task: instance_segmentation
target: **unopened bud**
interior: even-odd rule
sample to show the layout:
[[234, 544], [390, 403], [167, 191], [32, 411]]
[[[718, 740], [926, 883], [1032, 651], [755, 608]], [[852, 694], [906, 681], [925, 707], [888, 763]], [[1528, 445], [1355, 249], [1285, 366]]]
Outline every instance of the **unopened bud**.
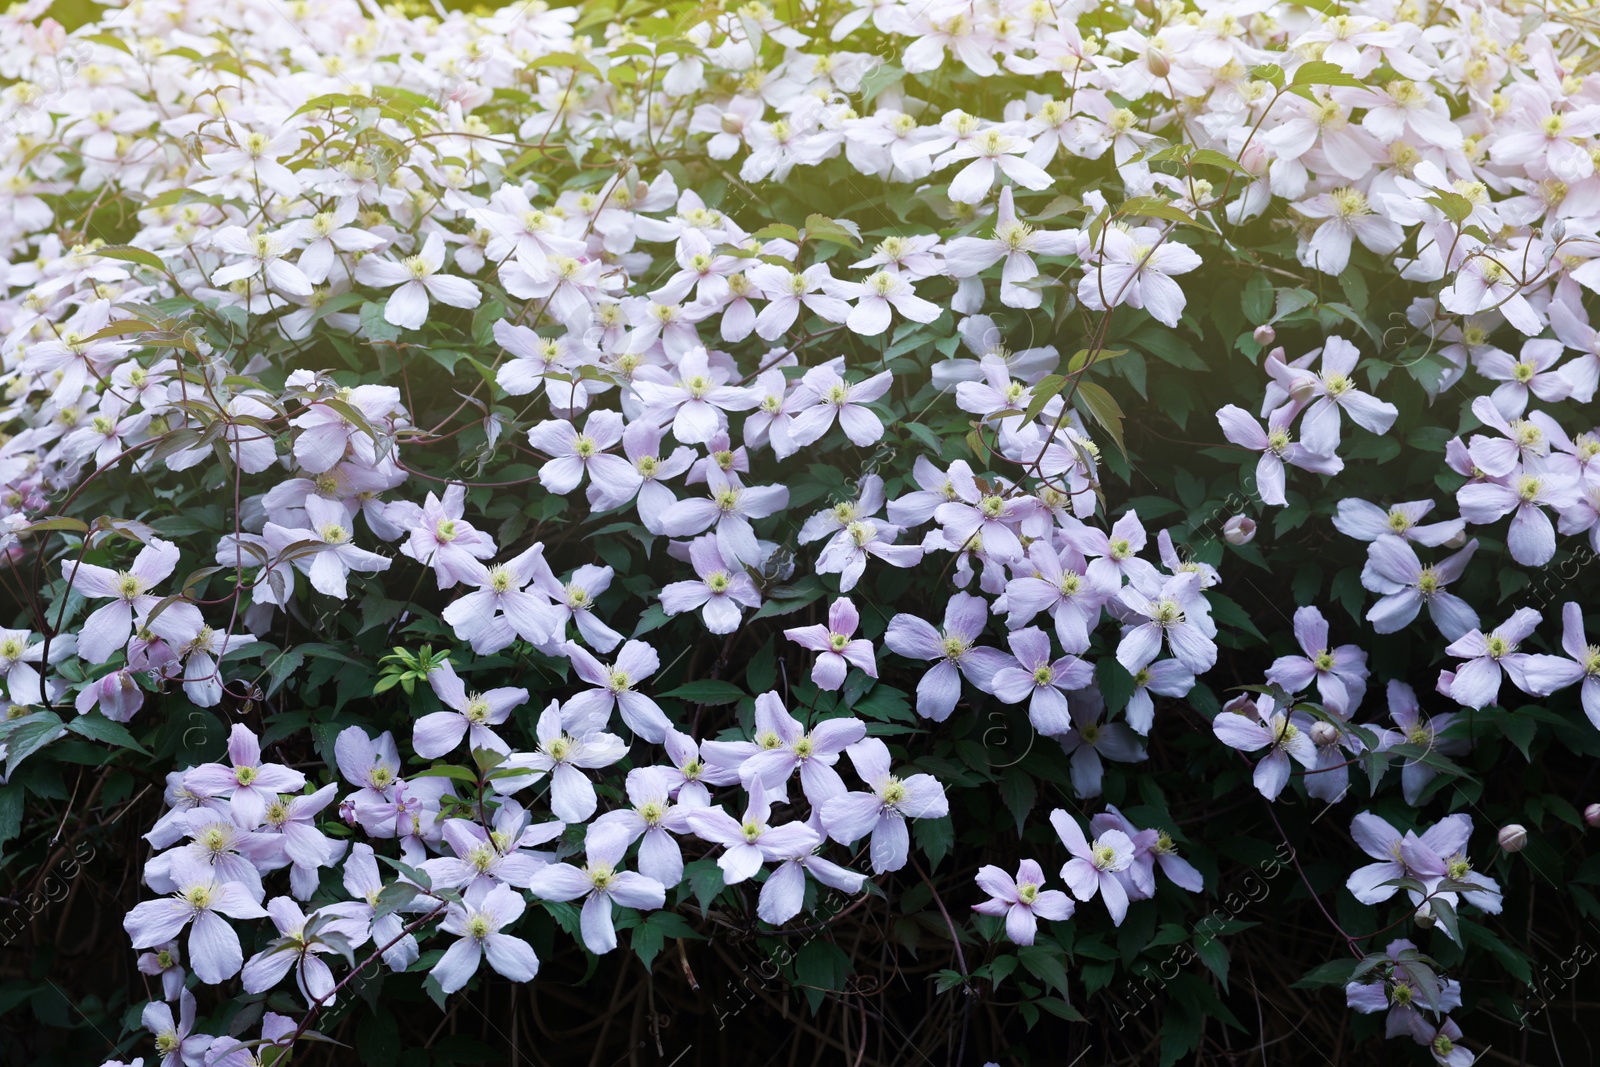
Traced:
[[744, 127], [744, 117], [734, 112], [725, 112], [721, 117], [720, 124], [722, 131], [729, 134], [738, 134], [742, 132]]
[[1326, 747], [1335, 743], [1339, 737], [1339, 730], [1331, 722], [1319, 721], [1312, 726], [1311, 735], [1314, 742], [1318, 747]]
[[1257, 327], [1253, 333], [1253, 337], [1256, 343], [1264, 347], [1272, 344], [1276, 337], [1275, 329], [1270, 325], [1264, 324]]
[[1457, 549], [1464, 546], [1467, 539], [1467, 535], [1464, 529], [1452, 535], [1444, 544], [1445, 547], [1452, 549]]
[[1256, 532], [1256, 523], [1251, 519], [1242, 515], [1235, 515], [1225, 522], [1223, 528], [1224, 539], [1230, 544], [1238, 546], [1246, 544], [1254, 539]]
[[1157, 78], [1165, 78], [1170, 73], [1171, 65], [1167, 58], [1158, 52], [1150, 51], [1145, 54], [1145, 63], [1150, 72]]
[[1317, 383], [1315, 379], [1307, 376], [1301, 376], [1296, 378], [1289, 391], [1291, 398], [1297, 402], [1304, 404], [1309, 402], [1314, 398]]
[[1424, 929], [1430, 929], [1436, 924], [1436, 919], [1431, 910], [1429, 904], [1424, 903], [1416, 911], [1414, 918], [1418, 926]]
[[1600, 827], [1600, 803], [1588, 805], [1585, 809], [1584, 814], [1585, 821], [1592, 827]]
[[1526, 845], [1528, 840], [1528, 834], [1525, 828], [1519, 824], [1510, 824], [1500, 829], [1498, 836], [1498, 842], [1503, 851], [1510, 853], [1520, 852]]

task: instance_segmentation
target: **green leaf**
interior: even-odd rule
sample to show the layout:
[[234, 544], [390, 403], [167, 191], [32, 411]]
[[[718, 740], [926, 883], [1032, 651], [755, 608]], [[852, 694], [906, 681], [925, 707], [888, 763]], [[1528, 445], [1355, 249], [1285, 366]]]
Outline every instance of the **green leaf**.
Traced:
[[807, 217], [804, 228], [806, 238], [827, 241], [852, 248], [859, 248], [861, 243], [860, 230], [856, 224], [847, 220], [834, 219], [818, 214], [812, 214]]
[[1150, 196], [1133, 197], [1117, 208], [1118, 215], [1135, 215], [1166, 220], [1182, 225], [1199, 226], [1195, 219], [1170, 202], [1158, 197]]
[[1063, 953], [1059, 946], [1041, 943], [1019, 949], [1017, 956], [1025, 970], [1065, 997], [1067, 992], [1067, 976], [1062, 957]]
[[680, 699], [689, 702], [705, 705], [722, 705], [736, 702], [747, 695], [743, 689], [731, 683], [718, 680], [701, 680], [687, 683], [659, 695], [663, 697]]
[[106, 258], [135, 263], [165, 273], [166, 269], [162, 260], [152, 252], [143, 249], [125, 245], [108, 245], [95, 250], [91, 254]]
[[1123, 413], [1113, 396], [1104, 387], [1092, 382], [1079, 381], [1076, 394], [1095, 421], [1105, 428], [1124, 457], [1127, 453], [1123, 438], [1122, 425]]
[[1315, 85], [1353, 87], [1363, 87], [1363, 83], [1345, 72], [1336, 64], [1324, 61], [1308, 61], [1295, 68], [1291, 86], [1310, 86]]
[[999, 788], [1004, 803], [1015, 819], [1019, 836], [1023, 833], [1027, 817], [1032, 811], [1036, 803], [1038, 790], [1033, 778], [1019, 768], [1012, 767], [1008, 769], [1002, 777]]
[[138, 743], [130, 731], [120, 723], [108, 719], [98, 712], [92, 712], [67, 722], [67, 729], [86, 737], [96, 740], [103, 741], [133, 750], [143, 755], [149, 756], [150, 752]]
[[687, 883], [702, 913], [708, 910], [712, 902], [725, 887], [723, 872], [715, 861], [707, 860], [696, 860], [685, 865], [685, 875]]
[[457, 765], [435, 765], [420, 771], [408, 772], [408, 777], [444, 777], [474, 784], [478, 783], [479, 775], [466, 767]]
[[359, 315], [363, 335], [374, 341], [385, 342], [397, 341], [401, 334], [400, 328], [387, 322], [384, 317], [384, 305], [372, 302], [362, 304]]
[[1317, 965], [1292, 984], [1289, 988], [1305, 988], [1342, 987], [1350, 981], [1358, 964], [1357, 960], [1349, 958], [1342, 958]]
[[954, 833], [951, 817], [947, 815], [937, 819], [918, 819], [914, 821], [914, 837], [917, 845], [929, 859], [930, 869], [936, 869], [954, 845]]
[[1252, 176], [1250, 171], [1236, 160], [1220, 152], [1210, 149], [1202, 149], [1195, 152], [1189, 159], [1190, 165], [1205, 165], [1235, 172], [1248, 177]]
[[25, 758], [64, 735], [66, 731], [58, 717], [49, 712], [40, 711], [14, 721], [4, 735], [6, 746], [6, 757], [5, 774], [9, 778]]
[[1276, 291], [1276, 310], [1268, 324], [1275, 323], [1315, 303], [1317, 298], [1311, 291], [1303, 288], [1283, 288]]

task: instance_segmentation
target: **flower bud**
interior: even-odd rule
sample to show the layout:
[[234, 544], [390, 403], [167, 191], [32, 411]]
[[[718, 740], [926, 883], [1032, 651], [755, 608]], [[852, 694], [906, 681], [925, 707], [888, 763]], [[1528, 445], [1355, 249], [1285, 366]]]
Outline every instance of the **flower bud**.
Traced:
[[1308, 403], [1315, 397], [1316, 382], [1313, 378], [1301, 376], [1296, 378], [1289, 390], [1291, 398], [1296, 402], [1302, 404]]
[[1224, 539], [1230, 544], [1238, 546], [1246, 544], [1253, 540], [1256, 533], [1256, 523], [1251, 519], [1242, 515], [1235, 515], [1225, 522], [1223, 528]]
[[1528, 841], [1528, 832], [1521, 824], [1509, 824], [1499, 830], [1497, 839], [1502, 850], [1508, 853], [1515, 853], [1521, 851], [1526, 845]]
[[1593, 827], [1600, 827], [1600, 803], [1588, 805], [1584, 811], [1584, 817], [1586, 822]]
[[1264, 347], [1272, 344], [1276, 337], [1275, 329], [1270, 325], [1264, 324], [1257, 327], [1253, 333], [1253, 337], [1256, 343]]
[[1170, 73], [1171, 65], [1167, 58], [1158, 52], [1150, 51], [1145, 54], [1145, 63], [1150, 72], [1157, 78], [1165, 78]]
[[1464, 546], [1467, 539], [1467, 535], [1464, 529], [1449, 537], [1443, 545], [1450, 549], [1458, 549]]
[[1317, 721], [1311, 729], [1311, 735], [1315, 744], [1320, 747], [1326, 747], [1335, 743], [1339, 737], [1339, 730], [1331, 723], [1324, 721]]
[[1415, 922], [1421, 928], [1426, 929], [1430, 929], [1436, 924], [1436, 919], [1428, 903], [1424, 902], [1417, 910], [1414, 917]]

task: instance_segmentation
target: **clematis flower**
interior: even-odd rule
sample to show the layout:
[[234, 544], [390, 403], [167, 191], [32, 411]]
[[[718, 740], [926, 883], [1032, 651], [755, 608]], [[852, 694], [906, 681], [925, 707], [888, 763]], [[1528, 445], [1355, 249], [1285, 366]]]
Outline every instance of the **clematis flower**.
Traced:
[[[1384, 950], [1390, 961], [1388, 974], [1369, 972], [1369, 977], [1345, 984], [1347, 1007], [1365, 1015], [1387, 1010], [1386, 1037], [1393, 1038], [1410, 1033], [1411, 1019], [1418, 1016], [1419, 1007], [1450, 1011], [1461, 1006], [1461, 986], [1457, 980], [1434, 978], [1413, 942], [1406, 939], [1395, 939]], [[1436, 998], [1428, 990], [1430, 985], [1438, 987]]]
[[708, 534], [694, 539], [689, 546], [690, 559], [698, 576], [698, 580], [669, 583], [659, 593], [662, 609], [669, 617], [699, 608], [708, 631], [715, 634], [733, 633], [740, 626], [743, 608], [758, 608], [763, 601], [751, 577], [742, 569], [730, 568], [717, 549], [715, 536]]
[[679, 803], [673, 804], [672, 792], [685, 781], [676, 768], [660, 767], [637, 767], [628, 772], [624, 787], [632, 808], [617, 808], [603, 814], [592, 824], [598, 829], [617, 827], [627, 834], [628, 843], [639, 840], [638, 864], [640, 873], [666, 886], [676, 886], [683, 880], [684, 862], [681, 849], [674, 837], [692, 832], [690, 816], [697, 809], [709, 806], [697, 792], [679, 789]]
[[1147, 736], [1153, 722], [1154, 704], [1151, 693], [1171, 697], [1186, 696], [1195, 685], [1195, 674], [1178, 659], [1167, 659], [1148, 664], [1133, 673], [1134, 690], [1124, 710], [1124, 716], [1130, 728], [1142, 736]]
[[837, 296], [857, 301], [846, 321], [847, 327], [855, 334], [867, 337], [877, 336], [887, 331], [892, 318], [891, 309], [907, 319], [921, 323], [931, 323], [943, 313], [938, 305], [917, 296], [911, 282], [901, 275], [881, 270], [869, 276], [862, 283], [836, 282]]
[[1341, 434], [1341, 413], [1347, 414], [1353, 422], [1375, 434], [1386, 434], [1398, 415], [1398, 408], [1356, 388], [1351, 376], [1361, 355], [1355, 346], [1342, 338], [1333, 335], [1323, 345], [1319, 373], [1278, 360], [1266, 360], [1267, 370], [1291, 396], [1304, 395], [1311, 399], [1301, 422], [1302, 442], [1312, 453], [1332, 456], [1339, 449]]
[[830, 366], [811, 367], [801, 379], [792, 398], [791, 439], [796, 446], [803, 447], [821, 439], [836, 419], [848, 438], [859, 447], [867, 447], [881, 440], [884, 434], [883, 422], [865, 405], [882, 397], [892, 385], [892, 372], [886, 371], [850, 385]]
[[1293, 620], [1293, 631], [1304, 655], [1279, 657], [1266, 671], [1267, 682], [1278, 685], [1290, 693], [1298, 693], [1315, 682], [1322, 701], [1329, 711], [1341, 718], [1349, 718], [1364, 696], [1367, 676], [1366, 654], [1353, 644], [1329, 648], [1327, 621], [1315, 606], [1297, 608]]
[[1089, 566], [1076, 548], [1057, 550], [1042, 539], [1029, 546], [1026, 557], [1034, 573], [1024, 573], [1007, 583], [1005, 597], [1009, 611], [1007, 622], [1013, 629], [1028, 622], [1040, 611], [1048, 611], [1055, 622], [1057, 635], [1063, 649], [1074, 654], [1088, 651], [1090, 633], [1099, 622], [1103, 608], [1121, 590], [1121, 576], [1108, 568]]
[[534, 581], [541, 575], [550, 573], [543, 561], [543, 543], [535, 543], [513, 559], [477, 569], [465, 581], [479, 588], [456, 599], [441, 612], [441, 617], [452, 626], [457, 637], [470, 643], [475, 653], [486, 655], [501, 651], [519, 637], [536, 646], [546, 645], [564, 628], [566, 619]]
[[511, 774], [491, 780], [495, 790], [504, 794], [513, 793], [549, 775], [551, 812], [561, 821], [571, 824], [585, 823], [592, 816], [598, 804], [593, 785], [583, 772], [613, 765], [626, 755], [627, 747], [619, 737], [597, 730], [575, 736], [566, 730], [566, 718], [558, 701], [552, 700], [536, 722], [537, 750], [532, 753], [515, 753], [500, 765], [499, 771], [531, 771], [527, 774]]
[[936, 661], [919, 681], [917, 688], [917, 713], [936, 722], [948, 719], [961, 695], [960, 679], [964, 677], [982, 692], [992, 692], [994, 674], [1013, 660], [999, 649], [975, 645], [987, 622], [988, 604], [983, 598], [957, 591], [947, 603], [942, 633], [922, 619], [906, 614], [897, 614], [891, 620], [882, 640], [889, 650], [911, 659]]
[[583, 565], [575, 569], [566, 583], [557, 580], [542, 556], [530, 561], [535, 573], [533, 586], [552, 600], [555, 623], [552, 632], [553, 639], [564, 637], [568, 621], [575, 624], [581, 637], [599, 652], [609, 652], [623, 641], [623, 637], [599, 619], [595, 612], [596, 599], [609, 588], [615, 571], [609, 566]]
[[[82, 622], [78, 637], [78, 655], [92, 664], [104, 663], [128, 642], [136, 620], [146, 618], [163, 598], [149, 591], [157, 584], [172, 575], [181, 553], [176, 544], [152, 537], [138, 554], [128, 571], [117, 571], [72, 559], [62, 561], [63, 574], [71, 587], [90, 599], [110, 599], [111, 603], [99, 607]], [[175, 636], [187, 629], [198, 630], [201, 626], [199, 611], [191, 604], [182, 601], [169, 604], [148, 626], [159, 636]]]
[[213, 763], [196, 766], [185, 772], [185, 785], [210, 795], [229, 798], [232, 814], [242, 827], [253, 830], [264, 821], [268, 804], [281, 793], [296, 793], [305, 786], [306, 778], [302, 772], [277, 764], [262, 764], [258, 737], [242, 723], [235, 723], [230, 731], [228, 751], [231, 766]]
[[1131, 585], [1120, 591], [1119, 600], [1130, 613], [1117, 648], [1116, 659], [1131, 674], [1156, 660], [1164, 641], [1174, 657], [1195, 674], [1203, 674], [1215, 664], [1218, 648], [1203, 627], [1205, 602], [1199, 590], [1201, 579], [1199, 573], [1190, 572], [1168, 577], [1151, 595]]
[[630, 841], [626, 832], [614, 827], [591, 827], [584, 843], [588, 861], [581, 870], [567, 863], [551, 864], [537, 873], [530, 888], [537, 897], [562, 902], [584, 897], [580, 923], [584, 943], [590, 952], [600, 955], [613, 950], [617, 944], [613, 919], [613, 904], [641, 910], [659, 909], [665, 904], [665, 889], [660, 883], [641, 874], [616, 869]]
[[1292, 439], [1289, 427], [1295, 413], [1292, 407], [1286, 406], [1271, 411], [1265, 432], [1247, 412], [1235, 405], [1228, 405], [1217, 411], [1217, 418], [1228, 440], [1239, 447], [1261, 453], [1255, 472], [1255, 487], [1263, 503], [1273, 506], [1286, 506], [1284, 467], [1286, 463], [1318, 474], [1333, 475], [1343, 470], [1343, 461], [1335, 455], [1323, 455]]
[[465, 485], [453, 482], [441, 498], [430, 492], [411, 525], [410, 536], [400, 551], [423, 565], [433, 567], [439, 589], [451, 588], [459, 582], [468, 581], [481, 572], [479, 561], [492, 557], [496, 550], [493, 540], [465, 520]]
[[829, 837], [846, 846], [870, 834], [869, 856], [874, 874], [898, 870], [906, 864], [910, 848], [906, 819], [943, 818], [950, 810], [943, 788], [931, 774], [916, 774], [903, 779], [892, 774], [888, 749], [880, 739], [869, 737], [847, 748], [847, 755], [870, 792], [849, 792], [830, 798], [822, 804], [821, 817]]
[[1268, 751], [1256, 764], [1253, 780], [1258, 791], [1269, 801], [1276, 799], [1289, 782], [1292, 759], [1308, 769], [1317, 764], [1317, 752], [1311, 736], [1312, 719], [1306, 714], [1277, 708], [1272, 696], [1262, 694], [1253, 699], [1243, 695], [1229, 703], [1213, 720], [1213, 732], [1224, 744], [1244, 752]]
[[494, 688], [484, 693], [469, 692], [447, 660], [428, 673], [429, 686], [448, 710], [430, 713], [418, 720], [414, 728], [413, 746], [418, 755], [429, 760], [443, 756], [456, 748], [464, 737], [470, 737], [469, 749], [509, 754], [511, 747], [489, 728], [507, 721], [511, 710], [529, 701], [527, 689], [511, 687]]
[[1184, 293], [1172, 277], [1192, 271], [1203, 263], [1198, 255], [1187, 246], [1171, 241], [1135, 235], [1115, 226], [1106, 226], [1103, 247], [1093, 266], [1078, 283], [1078, 299], [1089, 309], [1101, 311], [1123, 304], [1145, 310], [1159, 322], [1169, 327], [1176, 327], [1186, 305]]
[[515, 982], [530, 982], [537, 974], [539, 961], [531, 946], [524, 940], [503, 932], [521, 918], [527, 904], [521, 894], [505, 885], [488, 891], [477, 905], [450, 902], [441, 929], [458, 937], [429, 973], [445, 993], [455, 992], [467, 983], [486, 957], [493, 971]]
[[280, 936], [245, 963], [241, 972], [241, 983], [248, 993], [262, 993], [276, 986], [292, 969], [299, 989], [307, 1004], [333, 1005], [336, 1001], [334, 994], [336, 983], [330, 968], [320, 956], [354, 947], [366, 939], [367, 932], [360, 920], [339, 914], [342, 904], [329, 905], [313, 913], [321, 922], [315, 922], [289, 897], [276, 897], [266, 903], [266, 911]]
[[540, 484], [549, 492], [563, 496], [573, 493], [587, 473], [592, 485], [605, 484], [607, 493], [629, 499], [642, 483], [642, 478], [629, 459], [606, 452], [623, 440], [624, 422], [621, 413], [605, 410], [597, 410], [589, 414], [583, 432], [578, 432], [572, 423], [565, 420], [549, 420], [539, 423], [528, 431], [528, 440], [532, 447], [551, 458], [539, 467]]
[[348, 598], [348, 574], [352, 571], [371, 574], [385, 571], [393, 564], [390, 558], [357, 547], [352, 543], [353, 519], [342, 503], [313, 496], [305, 500], [305, 520], [312, 525], [308, 528], [288, 528], [269, 521], [264, 526], [263, 533], [268, 547], [275, 557], [288, 556], [296, 569], [306, 574], [315, 590], [342, 600]]
[[1505, 623], [1486, 634], [1476, 628], [1451, 643], [1445, 650], [1446, 655], [1465, 660], [1455, 668], [1447, 693], [1465, 707], [1479, 709], [1497, 700], [1503, 673], [1522, 691], [1534, 696], [1545, 696], [1557, 689], [1566, 673], [1562, 658], [1550, 655], [1518, 652], [1517, 648], [1536, 628], [1541, 618], [1540, 612], [1531, 608], [1520, 608]]
[[382, 955], [383, 963], [392, 970], [404, 971], [419, 957], [419, 948], [415, 935], [403, 932], [405, 923], [395, 911], [389, 911], [380, 916], [376, 914], [383, 887], [374, 853], [370, 845], [358, 842], [353, 845], [343, 867], [343, 886], [366, 909], [363, 914], [370, 926], [370, 937], [377, 946], [387, 946]]
[[440, 274], [445, 262], [444, 237], [437, 231], [429, 234], [421, 251], [398, 262], [381, 256], [367, 255], [356, 265], [355, 280], [363, 285], [394, 290], [385, 304], [384, 320], [392, 325], [414, 330], [422, 327], [428, 316], [431, 298], [452, 307], [467, 309], [476, 308], [481, 300], [481, 293], [475, 284], [464, 279]]
[[945, 248], [946, 266], [951, 276], [958, 279], [975, 276], [1004, 259], [1001, 277], [1000, 302], [1007, 307], [1036, 308], [1043, 302], [1041, 289], [1025, 284], [1038, 277], [1038, 268], [1033, 256], [1068, 256], [1076, 253], [1079, 234], [1073, 231], [1039, 231], [1021, 221], [1016, 214], [1011, 187], [1001, 190], [993, 235], [989, 238], [961, 237], [951, 240]]
[[[823, 885], [849, 895], [859, 894], [866, 879], [865, 875], [848, 869], [806, 850], [785, 858], [768, 876], [762, 885], [758, 898], [758, 917], [769, 924], [780, 925], [795, 917], [804, 905], [805, 883], [807, 875]], [[819, 816], [814, 811], [810, 823], [815, 831], [820, 827]]]
[[172, 880], [178, 891], [174, 895], [137, 904], [122, 922], [135, 948], [149, 948], [172, 942], [185, 927], [193, 923], [188, 944], [188, 957], [194, 972], [203, 983], [218, 984], [238, 974], [244, 960], [238, 935], [224, 918], [247, 919], [266, 917], [267, 912], [239, 882], [219, 882], [209, 864], [182, 855], [173, 862]]
[[1512, 515], [1506, 543], [1514, 560], [1526, 566], [1536, 567], [1545, 565], [1553, 558], [1556, 548], [1555, 528], [1545, 508], [1561, 511], [1571, 508], [1581, 496], [1575, 481], [1554, 474], [1525, 471], [1499, 480], [1486, 480], [1465, 484], [1457, 491], [1456, 500], [1464, 521], [1476, 525], [1492, 523], [1508, 514]]
[[223, 227], [211, 235], [211, 247], [239, 259], [212, 272], [211, 284], [220, 288], [238, 280], [260, 275], [271, 285], [284, 293], [296, 296], [310, 296], [313, 290], [312, 283], [300, 266], [290, 263], [284, 258], [295, 249], [301, 239], [299, 228], [293, 224], [276, 231], [262, 231], [252, 234], [238, 225]]
[[1600, 730], [1600, 647], [1587, 643], [1582, 608], [1577, 602], [1566, 602], [1562, 612], [1563, 626], [1561, 647], [1567, 658], [1564, 663], [1554, 656], [1557, 662], [1546, 665], [1548, 683], [1551, 692], [1581, 681], [1581, 702], [1587, 716]]
[[[1014, 136], [999, 127], [990, 127], [956, 144], [952, 149], [933, 160], [933, 169], [940, 170], [964, 160], [971, 160], [950, 182], [948, 193], [951, 200], [959, 203], [976, 204], [985, 199], [1000, 174], [1030, 190], [1046, 189], [1054, 182], [1045, 170], [1025, 158], [1032, 146], [1025, 138]], [[1007, 187], [1002, 194], [1011, 192]]]
[[[1456, 713], [1450, 711], [1424, 719], [1414, 689], [1396, 678], [1387, 684], [1386, 694], [1390, 717], [1399, 729], [1386, 729], [1380, 734], [1379, 749], [1386, 751], [1400, 744], [1415, 746], [1425, 752], [1436, 752], [1446, 757], [1460, 755], [1470, 750], [1470, 742], [1464, 738], [1444, 735], [1457, 718]], [[1421, 759], [1407, 758], [1402, 767], [1403, 794], [1408, 804], [1417, 805], [1424, 787], [1438, 774], [1438, 770]]]
[[657, 516], [660, 528], [668, 537], [682, 537], [698, 534], [710, 529], [715, 532], [717, 549], [723, 559], [731, 564], [758, 564], [764, 556], [749, 520], [775, 514], [787, 505], [790, 491], [782, 486], [739, 486], [717, 467], [707, 470], [708, 498], [692, 498], [675, 503]]
[[725, 884], [735, 884], [752, 877], [760, 870], [764, 862], [787, 859], [801, 852], [809, 852], [822, 843], [820, 833], [803, 823], [793, 822], [778, 826], [770, 825], [771, 805], [766, 791], [758, 777], [748, 783], [749, 801], [742, 821], [736, 820], [718, 807], [697, 808], [688, 812], [688, 820], [697, 837], [723, 847], [723, 851], [717, 862], [722, 871]]
[[1046, 890], [1042, 888], [1045, 880], [1041, 867], [1035, 860], [1025, 859], [1020, 862], [1015, 878], [1010, 877], [999, 867], [990, 864], [980, 868], [975, 878], [977, 885], [992, 898], [973, 906], [973, 910], [981, 914], [1005, 918], [1007, 936], [1013, 943], [1023, 946], [1033, 945], [1035, 939], [1038, 919], [1064, 921], [1072, 916], [1076, 904], [1061, 890]]
[[654, 673], [660, 666], [659, 657], [652, 646], [640, 640], [629, 640], [618, 652], [614, 666], [607, 667], [580, 646], [569, 641], [563, 650], [579, 678], [595, 687], [581, 692], [568, 701], [563, 710], [563, 720], [580, 733], [606, 729], [614, 708], [619, 708], [624, 722], [635, 735], [651, 743], [661, 743], [672, 724], [654, 700], [634, 690], [634, 686]]
[[1118, 875], [1130, 868], [1134, 861], [1134, 844], [1122, 830], [1109, 829], [1099, 834], [1091, 845], [1076, 821], [1064, 809], [1052, 810], [1049, 820], [1072, 857], [1061, 869], [1061, 876], [1079, 902], [1087, 902], [1098, 893], [1102, 898], [1115, 926], [1120, 926], [1125, 917], [1129, 903], [1128, 893]]
[[1447, 543], [1464, 530], [1465, 522], [1460, 519], [1422, 525], [1421, 520], [1436, 506], [1431, 499], [1398, 503], [1385, 510], [1367, 501], [1354, 498], [1346, 498], [1339, 501], [1333, 521], [1336, 528], [1346, 535], [1363, 541], [1372, 542], [1383, 536], [1395, 536], [1420, 545], [1435, 547]]
[[813, 807], [819, 807], [830, 797], [845, 793], [846, 786], [834, 767], [845, 750], [865, 738], [867, 725], [854, 718], [840, 717], [821, 720], [809, 731], [787, 710], [775, 692], [767, 692], [756, 697], [756, 743], [759, 749], [740, 762], [739, 777], [748, 789], [758, 782], [764, 787], [766, 796], [781, 803], [787, 802], [787, 783], [797, 769], [800, 773], [803, 791]]
[[1070, 757], [1070, 775], [1075, 795], [1082, 799], [1098, 796], [1102, 793], [1103, 768], [1102, 758], [1123, 763], [1141, 762], [1148, 757], [1139, 735], [1124, 722], [1101, 722], [1105, 703], [1092, 688], [1088, 693], [1089, 699], [1079, 699], [1070, 710], [1072, 729], [1056, 737], [1064, 753]]
[[1369, 546], [1368, 559], [1361, 576], [1363, 586], [1381, 597], [1364, 616], [1378, 634], [1394, 633], [1408, 625], [1426, 603], [1432, 620], [1446, 638], [1455, 641], [1478, 626], [1478, 614], [1464, 601], [1444, 588], [1460, 577], [1478, 546], [1477, 539], [1471, 540], [1459, 551], [1437, 564], [1424, 567], [1410, 544], [1400, 538], [1380, 537]]
[[154, 1037], [161, 1067], [198, 1067], [205, 1062], [207, 1051], [213, 1040], [208, 1034], [193, 1034], [196, 1011], [195, 997], [186, 989], [173, 998], [178, 1001], [179, 1009], [176, 1021], [170, 1004], [153, 1001], [146, 1005], [141, 1014], [141, 1025]]
[[853, 602], [848, 598], [840, 597], [829, 607], [828, 624], [785, 629], [784, 637], [820, 654], [812, 667], [811, 678], [823, 690], [836, 690], [842, 686], [850, 666], [854, 665], [873, 678], [878, 677], [875, 653], [871, 641], [853, 637], [860, 620]]
[[724, 366], [713, 367], [704, 348], [695, 347], [683, 354], [676, 363], [677, 378], [660, 381], [641, 379], [635, 382], [635, 389], [646, 406], [646, 417], [658, 425], [671, 421], [673, 437], [682, 444], [704, 444], [727, 427], [726, 411], [747, 410], [757, 403], [756, 397], [746, 388], [728, 384], [729, 374]]
[[1048, 736], [1064, 735], [1074, 728], [1066, 692], [1088, 686], [1093, 678], [1093, 669], [1090, 663], [1070, 654], [1052, 660], [1050, 639], [1046, 633], [1035, 626], [1008, 634], [1008, 643], [1013, 653], [1013, 663], [996, 671], [992, 680], [993, 693], [1003, 702], [1013, 704], [1029, 700], [1029, 721], [1039, 733]]
[[140, 954], [137, 961], [137, 968], [141, 974], [161, 978], [164, 999], [168, 1001], [180, 1000], [180, 993], [185, 992], [184, 981], [187, 973], [181, 964], [178, 943], [174, 941], [158, 947], [157, 951]]

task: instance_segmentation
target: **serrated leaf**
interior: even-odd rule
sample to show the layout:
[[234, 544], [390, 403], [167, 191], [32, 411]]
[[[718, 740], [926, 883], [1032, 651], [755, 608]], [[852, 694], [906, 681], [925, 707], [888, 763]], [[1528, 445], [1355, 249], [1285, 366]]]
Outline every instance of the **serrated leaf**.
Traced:
[[806, 238], [827, 241], [853, 248], [859, 248], [861, 242], [859, 226], [847, 220], [829, 218], [819, 214], [812, 214], [807, 217], [804, 228]]

